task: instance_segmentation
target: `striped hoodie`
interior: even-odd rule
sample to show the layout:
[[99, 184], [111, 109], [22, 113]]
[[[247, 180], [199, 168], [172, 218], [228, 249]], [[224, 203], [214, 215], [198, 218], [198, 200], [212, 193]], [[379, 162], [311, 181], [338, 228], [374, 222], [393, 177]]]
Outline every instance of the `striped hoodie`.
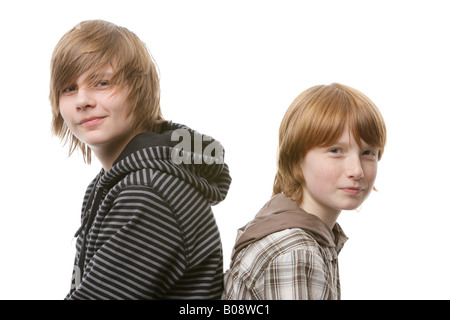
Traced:
[[[223, 150], [218, 142], [187, 127], [169, 122], [161, 133], [148, 132], [139, 134], [130, 141], [109, 171], [102, 170], [87, 188], [82, 207], [81, 226], [77, 232], [76, 253], [71, 289], [65, 299], [220, 299], [223, 283], [223, 260], [220, 236], [211, 207], [224, 199], [231, 183], [228, 167], [223, 161]], [[177, 132], [188, 133], [189, 142], [182, 147]]]

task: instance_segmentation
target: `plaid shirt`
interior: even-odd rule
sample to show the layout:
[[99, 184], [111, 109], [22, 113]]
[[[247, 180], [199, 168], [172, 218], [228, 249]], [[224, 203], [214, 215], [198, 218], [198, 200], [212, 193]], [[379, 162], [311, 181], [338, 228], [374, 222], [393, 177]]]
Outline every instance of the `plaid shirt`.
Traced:
[[225, 273], [223, 299], [230, 300], [247, 300], [260, 299], [267, 300], [284, 299], [288, 300], [301, 299], [325, 299], [340, 300], [340, 286], [338, 266], [338, 255], [347, 239], [337, 222], [333, 231], [336, 236], [336, 247], [330, 247], [319, 244], [312, 236], [302, 229], [296, 228], [283, 230], [269, 235], [241, 250], [233, 261], [231, 268]]

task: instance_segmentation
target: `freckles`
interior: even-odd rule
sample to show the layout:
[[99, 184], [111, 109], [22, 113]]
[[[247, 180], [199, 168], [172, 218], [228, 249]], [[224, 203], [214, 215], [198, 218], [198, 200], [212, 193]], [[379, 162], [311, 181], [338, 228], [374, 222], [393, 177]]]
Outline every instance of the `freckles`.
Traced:
[[336, 180], [336, 172], [327, 168], [323, 166], [320, 166], [313, 169], [311, 167], [307, 178], [305, 176], [307, 188], [312, 192], [320, 194], [325, 193], [330, 190], [333, 186]]
[[376, 179], [377, 173], [377, 165], [375, 164], [376, 165], [366, 166], [367, 167], [363, 168], [364, 176], [366, 180], [369, 184], [373, 185]]

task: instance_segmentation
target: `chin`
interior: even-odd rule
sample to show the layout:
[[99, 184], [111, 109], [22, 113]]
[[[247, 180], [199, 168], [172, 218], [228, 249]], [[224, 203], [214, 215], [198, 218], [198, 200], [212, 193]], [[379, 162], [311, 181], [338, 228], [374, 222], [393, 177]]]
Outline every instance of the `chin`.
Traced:
[[356, 209], [360, 207], [362, 205], [363, 201], [353, 201], [350, 203], [341, 203], [341, 205], [336, 207], [339, 208], [341, 210], [351, 211]]
[[107, 141], [108, 143], [108, 137], [104, 136], [106, 135], [96, 134], [92, 134], [89, 136], [84, 135], [84, 140], [79, 139], [82, 141], [87, 145], [92, 148], [92, 147], [104, 145]]

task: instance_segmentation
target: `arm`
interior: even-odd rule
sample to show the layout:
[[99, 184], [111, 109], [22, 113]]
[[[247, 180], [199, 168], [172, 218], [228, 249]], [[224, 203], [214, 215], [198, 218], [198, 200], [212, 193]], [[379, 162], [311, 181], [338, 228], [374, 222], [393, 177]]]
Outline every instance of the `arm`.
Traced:
[[327, 282], [327, 276], [324, 271], [325, 267], [324, 262], [320, 255], [310, 250], [296, 250], [276, 257], [268, 266], [265, 272], [264, 287], [264, 295], [263, 299], [274, 300], [318, 300], [327, 299], [329, 292], [329, 286]]
[[93, 255], [87, 262], [85, 273], [80, 286], [66, 299], [149, 299], [162, 297], [184, 273], [186, 266], [184, 243], [180, 228], [174, 215], [163, 199], [148, 187], [127, 187], [120, 192], [114, 202], [112, 207], [101, 222], [94, 221], [94, 227], [99, 229], [98, 237], [89, 241], [87, 253], [94, 251]]

